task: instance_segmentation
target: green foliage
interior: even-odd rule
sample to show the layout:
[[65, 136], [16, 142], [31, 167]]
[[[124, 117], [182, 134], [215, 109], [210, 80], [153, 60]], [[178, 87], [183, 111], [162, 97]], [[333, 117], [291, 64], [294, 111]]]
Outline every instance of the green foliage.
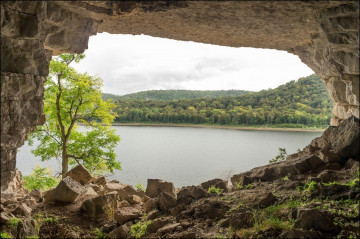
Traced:
[[[333, 104], [323, 81], [315, 75], [312, 75], [304, 78], [300, 78], [297, 82], [293, 81], [272, 90], [263, 90], [259, 92], [249, 92], [244, 95], [215, 97], [210, 95], [211, 98], [204, 98], [200, 92], [196, 92], [197, 98], [177, 96], [180, 91], [152, 91], [153, 97], [141, 92], [133, 95], [146, 95], [139, 97], [111, 97], [113, 102], [117, 105], [116, 111], [118, 115], [114, 122], [168, 123], [187, 124], [198, 124], [221, 125], [243, 126], [290, 127], [295, 128], [310, 127], [328, 127], [330, 119], [332, 116], [331, 112]], [[165, 98], [164, 94], [169, 94]]]
[[7, 225], [11, 228], [17, 228], [18, 225], [22, 220], [18, 218], [14, 217], [12, 217], [7, 223]]
[[284, 176], [283, 179], [284, 181], [288, 181], [289, 180], [288, 176]]
[[278, 162], [283, 161], [286, 159], [287, 155], [286, 149], [284, 148], [279, 148], [279, 154], [274, 158], [270, 160], [269, 159], [269, 163], [274, 163]]
[[315, 181], [309, 181], [311, 182], [306, 182], [302, 187], [300, 186], [297, 187], [299, 193], [302, 194], [310, 194], [316, 190], [317, 184]]
[[0, 237], [0, 238], [9, 239], [13, 238], [13, 237], [9, 235], [9, 234], [5, 232], [1, 232]]
[[136, 188], [137, 189], [145, 192], [145, 190], [144, 186], [140, 183], [135, 186]]
[[360, 182], [359, 178], [355, 178], [355, 179], [347, 183], [347, 185], [353, 188], [355, 187], [359, 187], [360, 186], [359, 182], [360, 184]]
[[[117, 115], [113, 110], [116, 106], [109, 101], [103, 101], [101, 98], [101, 91], [102, 81], [100, 78], [91, 76], [86, 73], [82, 74], [75, 71], [76, 70], [68, 65], [73, 62], [79, 62], [85, 55], [62, 54], [50, 62], [50, 73], [45, 85], [45, 90], [44, 111], [47, 121], [44, 125], [38, 127], [36, 131], [30, 135], [29, 141], [30, 145], [36, 139], [41, 142], [36, 149], [32, 151], [36, 156], [40, 156], [43, 161], [55, 158], [62, 158], [62, 176], [68, 171], [68, 165], [82, 164], [92, 173], [99, 174], [105, 171], [113, 172], [113, 169], [121, 169], [120, 164], [116, 159], [114, 148], [120, 140], [120, 137], [115, 133], [115, 129], [109, 127]], [[87, 127], [85, 131], [79, 129], [79, 122]]]
[[130, 230], [130, 234], [136, 238], [140, 238], [145, 235], [148, 226], [151, 222], [151, 220], [146, 220], [146, 216], [144, 215], [142, 219], [135, 224], [131, 226]]
[[41, 167], [37, 165], [33, 170], [33, 171], [30, 175], [26, 176], [23, 177], [24, 183], [24, 187], [30, 191], [34, 189], [40, 189], [47, 190], [50, 188], [54, 187], [59, 181], [60, 180], [56, 178], [51, 175], [51, 169], [47, 168], [41, 168]]
[[213, 194], [220, 194], [222, 191], [223, 190], [219, 188], [214, 186], [212, 186], [208, 188], [208, 193]]
[[107, 234], [100, 229], [99, 228], [95, 228], [93, 231], [94, 235], [95, 233], [96, 239], [105, 239]]

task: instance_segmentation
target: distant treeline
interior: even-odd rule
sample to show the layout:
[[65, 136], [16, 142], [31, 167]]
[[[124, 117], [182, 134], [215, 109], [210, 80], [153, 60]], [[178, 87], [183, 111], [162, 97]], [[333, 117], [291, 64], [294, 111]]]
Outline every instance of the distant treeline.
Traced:
[[[275, 89], [265, 90], [258, 92], [234, 91], [186, 91], [170, 90], [150, 91], [131, 94], [126, 98], [106, 94], [103, 98], [111, 98], [113, 102], [117, 105], [117, 110], [118, 116], [114, 122], [170, 123], [205, 124], [234, 125], [245, 126], [262, 126], [266, 125], [270, 126], [293, 127], [328, 127], [331, 116], [331, 110], [333, 105], [324, 83], [320, 78], [315, 75], [310, 76], [286, 83]], [[228, 96], [232, 94], [237, 94], [237, 96]], [[223, 93], [226, 96], [218, 96]]]
[[205, 91], [195, 90], [148, 90], [150, 91], [145, 91], [129, 94], [122, 96], [112, 95], [114, 94], [103, 93], [103, 100], [112, 99], [120, 100], [127, 99], [131, 99], [152, 100], [159, 100], [166, 101], [186, 99], [207, 98], [217, 98], [227, 96], [237, 96], [246, 94], [252, 91], [238, 90], [209, 90]]

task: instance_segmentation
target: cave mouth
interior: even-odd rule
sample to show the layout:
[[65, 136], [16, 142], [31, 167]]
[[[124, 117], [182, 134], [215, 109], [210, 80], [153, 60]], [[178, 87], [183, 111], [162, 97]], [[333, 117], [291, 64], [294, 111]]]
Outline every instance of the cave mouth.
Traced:
[[[180, 83], [174, 88], [184, 86], [188, 82], [199, 81], [199, 86], [211, 88], [192, 88], [193, 84], [186, 86], [191, 90], [223, 90], [230, 86], [226, 79], [231, 76], [233, 81], [240, 81], [240, 84], [228, 89], [251, 90], [257, 92], [271, 88], [275, 88], [281, 84], [314, 73], [297, 56], [283, 51], [265, 49], [225, 47], [191, 42], [183, 42], [146, 36], [116, 35], [100, 34], [89, 39], [89, 49], [85, 51], [85, 59], [72, 65], [76, 70], [100, 76], [104, 81], [105, 88], [112, 90], [119, 88], [124, 88], [132, 94], [133, 89], [126, 87], [136, 80], [136, 86], [161, 88], [174, 87], [171, 83]], [[140, 135], [141, 131], [128, 129], [122, 134], [122, 130], [118, 129], [120, 136], [126, 142], [120, 142], [117, 148], [118, 158], [124, 165], [122, 171], [118, 171], [110, 178], [134, 186], [139, 183], [146, 185], [147, 178], [153, 178], [161, 176], [164, 180], [173, 182], [177, 186], [195, 185], [216, 177], [229, 180], [231, 174], [239, 173], [256, 167], [265, 165], [278, 154], [278, 148], [285, 148], [288, 154], [292, 154], [308, 145], [313, 138], [320, 136], [321, 132], [244, 132], [236, 131], [232, 134], [225, 130], [217, 132], [194, 129], [192, 133], [186, 128], [186, 137], [177, 130], [165, 133], [163, 128], [160, 133], [165, 139], [160, 137], [148, 138], [143, 136], [160, 134], [154, 130]], [[48, 167], [54, 170], [57, 175], [61, 172], [61, 161], [50, 160], [43, 163], [40, 158], [30, 155], [30, 149], [26, 142], [17, 154], [17, 168], [25, 175], [29, 175], [34, 167], [39, 164], [43, 167]], [[200, 142], [207, 141], [207, 137], [220, 139], [207, 145]], [[253, 155], [257, 147], [263, 148], [261, 155]], [[146, 142], [139, 141], [130, 135], [135, 134], [140, 138], [146, 138]], [[160, 161], [167, 162], [154, 168], [151, 167]], [[246, 138], [249, 142], [237, 141], [240, 136]], [[164, 142], [154, 146], [148, 147], [151, 142]], [[171, 146], [175, 144], [179, 146], [181, 153]], [[252, 143], [256, 140], [260, 141], [254, 149]], [[267, 140], [272, 138], [272, 144], [267, 147]], [[197, 171], [200, 166], [204, 169], [203, 173]], [[162, 148], [165, 152], [156, 155], [153, 151], [160, 153]], [[106, 93], [117, 94], [117, 90]], [[134, 153], [140, 150], [145, 151], [140, 154]], [[235, 150], [235, 148], [243, 148], [248, 150]], [[217, 159], [222, 157], [223, 159], [220, 164]], [[251, 81], [251, 85], [246, 85], [247, 81]], [[193, 165], [195, 159], [200, 162]], [[151, 90], [148, 87], [141, 90]], [[176, 174], [179, 178], [171, 177]], [[195, 137], [198, 141], [191, 141]], [[239, 147], [235, 145], [248, 145]], [[212, 77], [212, 82], [207, 80]], [[260, 139], [266, 139], [263, 143]], [[179, 166], [176, 162], [182, 162]], [[205, 138], [200, 139], [205, 134]], [[150, 161], [148, 165], [144, 163]]]
[[359, 40], [358, 34], [359, 24], [359, 4], [353, 1], [309, 2], [300, 2], [296, 4], [289, 2], [228, 2], [220, 1], [206, 2], [184, 1], [165, 4], [161, 2], [83, 2], [79, 3], [65, 2], [1, 2], [1, 51], [1, 90], [1, 189], [11, 188], [15, 183], [16, 149], [23, 145], [28, 133], [34, 130], [36, 126], [45, 123], [45, 118], [42, 111], [43, 85], [48, 73], [48, 67], [51, 56], [66, 52], [81, 53], [88, 47], [88, 37], [99, 32], [137, 34], [144, 34], [173, 39], [186, 40], [237, 47], [245, 46], [249, 47], [285, 50], [299, 56], [317, 75], [323, 79], [335, 104], [331, 124], [335, 126], [352, 116], [359, 118]]

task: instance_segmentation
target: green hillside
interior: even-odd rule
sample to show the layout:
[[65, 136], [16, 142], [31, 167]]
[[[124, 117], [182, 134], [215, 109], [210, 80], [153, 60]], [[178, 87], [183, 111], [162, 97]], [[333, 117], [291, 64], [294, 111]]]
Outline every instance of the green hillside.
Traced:
[[210, 90], [206, 91], [192, 90], [148, 90], [150, 91], [145, 91], [129, 94], [122, 96], [118, 96], [111, 94], [103, 93], [103, 99], [128, 99], [151, 100], [157, 100], [168, 101], [185, 99], [206, 98], [217, 98], [227, 96], [237, 96], [246, 94], [252, 91], [236, 90]]
[[[227, 125], [250, 126], [291, 127], [327, 127], [331, 116], [331, 110], [333, 105], [324, 83], [320, 78], [315, 75], [310, 76], [286, 83], [275, 89], [265, 90], [258, 92], [251, 92], [238, 96], [226, 96], [214, 98], [206, 98], [202, 95], [193, 99], [184, 99], [168, 101], [160, 100], [128, 99], [117, 98], [113, 100], [117, 105], [118, 116], [116, 122], [170, 123], [204, 124]], [[169, 96], [162, 99], [171, 99], [176, 98], [171, 94], [178, 91], [155, 91]]]

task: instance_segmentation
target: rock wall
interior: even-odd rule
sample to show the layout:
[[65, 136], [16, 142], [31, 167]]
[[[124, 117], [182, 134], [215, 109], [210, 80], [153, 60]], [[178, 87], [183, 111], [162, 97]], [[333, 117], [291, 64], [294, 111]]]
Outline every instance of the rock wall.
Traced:
[[1, 190], [5, 190], [15, 176], [16, 158], [17, 149], [25, 142], [28, 133], [34, 130], [37, 125], [44, 123], [45, 118], [42, 112], [43, 85], [48, 73], [48, 67], [51, 56], [66, 52], [81, 53], [87, 48], [89, 36], [102, 32], [125, 34], [143, 34], [180, 40], [187, 40], [234, 47], [245, 47], [268, 48], [288, 51], [299, 56], [301, 60], [315, 71], [325, 82], [332, 98], [336, 104], [333, 111], [334, 117], [330, 123], [335, 126], [351, 115], [359, 116], [359, 3], [355, 1], [308, 1], [304, 2], [268, 1], [213, 1], [209, 2], [197, 1], [131, 1], [127, 2], [55, 1], [50, 2], [22, 1], [9, 2], [3, 1], [1, 5]]

